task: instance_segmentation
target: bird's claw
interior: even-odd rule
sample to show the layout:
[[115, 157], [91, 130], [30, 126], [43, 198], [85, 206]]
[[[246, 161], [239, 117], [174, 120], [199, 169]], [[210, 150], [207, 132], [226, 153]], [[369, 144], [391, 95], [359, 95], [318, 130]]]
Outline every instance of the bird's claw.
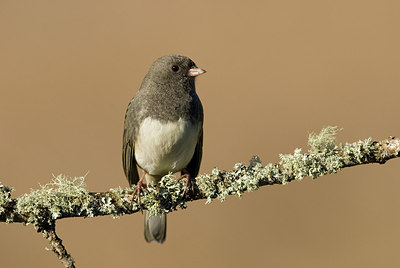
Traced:
[[138, 182], [135, 189], [132, 194], [132, 200], [136, 198], [137, 198], [138, 207], [142, 213], [143, 211], [141, 203], [141, 192], [147, 192], [147, 190], [143, 185], [143, 181], [145, 176], [145, 172]]
[[182, 192], [182, 197], [188, 197], [190, 198], [195, 196], [195, 191], [194, 184], [192, 180], [192, 179], [188, 173], [184, 173], [180, 178], [181, 179], [186, 179], [186, 183], [184, 187], [183, 194]]

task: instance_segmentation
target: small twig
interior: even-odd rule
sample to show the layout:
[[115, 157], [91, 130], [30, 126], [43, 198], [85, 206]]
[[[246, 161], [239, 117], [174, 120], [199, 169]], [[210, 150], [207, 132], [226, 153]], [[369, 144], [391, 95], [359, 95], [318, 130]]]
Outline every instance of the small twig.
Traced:
[[49, 250], [53, 251], [57, 256], [60, 261], [62, 262], [65, 267], [70, 268], [75, 268], [75, 263], [72, 257], [67, 251], [62, 243], [62, 241], [56, 234], [54, 226], [53, 225], [50, 229], [46, 230], [41, 230], [43, 237], [49, 240], [50, 248]]

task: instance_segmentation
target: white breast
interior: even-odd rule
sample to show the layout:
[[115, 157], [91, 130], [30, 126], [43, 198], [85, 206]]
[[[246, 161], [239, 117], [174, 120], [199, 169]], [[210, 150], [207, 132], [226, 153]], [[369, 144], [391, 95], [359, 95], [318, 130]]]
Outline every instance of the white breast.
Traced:
[[148, 117], [142, 121], [141, 125], [140, 125], [135, 144], [135, 157], [139, 166], [152, 175], [165, 175], [171, 172], [175, 172], [180, 171], [187, 166], [193, 155], [198, 140], [200, 128], [200, 124], [194, 125], [189, 121], [181, 119], [175, 122], [169, 122], [165, 123]]

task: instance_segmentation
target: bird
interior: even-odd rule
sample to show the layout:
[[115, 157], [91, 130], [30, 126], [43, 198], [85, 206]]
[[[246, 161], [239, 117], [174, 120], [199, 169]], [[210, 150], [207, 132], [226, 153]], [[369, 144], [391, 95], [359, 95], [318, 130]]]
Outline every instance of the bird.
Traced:
[[[203, 107], [195, 87], [195, 78], [207, 71], [200, 68], [188, 57], [175, 54], [160, 57], [154, 61], [144, 79], [136, 95], [129, 103], [126, 111], [124, 123], [122, 158], [124, 172], [130, 186], [137, 184], [136, 193], [140, 205], [140, 189], [147, 185], [156, 185], [166, 174], [180, 172], [182, 178], [187, 178], [187, 184], [198, 175], [202, 158], [203, 136]], [[166, 236], [166, 214], [152, 216], [145, 210], [144, 227], [144, 235], [147, 242], [155, 241], [160, 244], [164, 243]], [[139, 179], [138, 167], [143, 170], [143, 174]]]

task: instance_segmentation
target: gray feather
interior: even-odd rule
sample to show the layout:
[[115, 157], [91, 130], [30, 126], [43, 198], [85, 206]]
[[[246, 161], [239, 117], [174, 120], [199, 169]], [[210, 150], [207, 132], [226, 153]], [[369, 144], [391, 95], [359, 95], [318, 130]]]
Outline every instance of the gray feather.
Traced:
[[[185, 169], [189, 174], [191, 176], [189, 177], [193, 179], [198, 175], [200, 168], [200, 166], [202, 158], [203, 137], [203, 129], [201, 129], [199, 137], [193, 156], [191, 160]], [[184, 172], [181, 172], [182, 176]]]
[[155, 241], [161, 244], [165, 241], [166, 235], [166, 227], [167, 221], [166, 214], [151, 216], [148, 211], [145, 211], [144, 230], [145, 241], [150, 242]]
[[122, 152], [123, 168], [127, 179], [130, 185], [131, 186], [135, 184], [139, 181], [139, 178], [135, 156], [134, 147], [134, 139], [136, 130], [134, 121], [135, 117], [132, 113], [134, 111], [130, 108], [132, 101], [128, 106], [125, 117], [124, 127], [123, 140], [123, 148]]

